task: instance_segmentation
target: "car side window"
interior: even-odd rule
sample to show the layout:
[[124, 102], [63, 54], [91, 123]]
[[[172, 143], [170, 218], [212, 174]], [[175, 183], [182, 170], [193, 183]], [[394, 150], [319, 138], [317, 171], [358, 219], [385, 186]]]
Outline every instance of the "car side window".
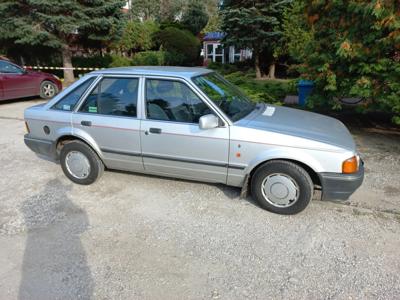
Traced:
[[185, 84], [183, 82], [170, 80], [146, 79], [146, 109], [147, 119], [173, 121], [187, 123], [198, 123], [201, 116], [212, 113], [207, 105]]
[[4, 61], [0, 61], [0, 73], [13, 74], [19, 74], [23, 73], [23, 70], [20, 68], [8, 62]]
[[72, 111], [75, 107], [79, 100], [87, 89], [95, 79], [95, 77], [91, 77], [72, 91], [65, 96], [52, 107], [52, 109], [67, 111]]
[[81, 112], [117, 116], [122, 116], [137, 117], [137, 106], [139, 79], [137, 78], [103, 78], [89, 95], [80, 109]]

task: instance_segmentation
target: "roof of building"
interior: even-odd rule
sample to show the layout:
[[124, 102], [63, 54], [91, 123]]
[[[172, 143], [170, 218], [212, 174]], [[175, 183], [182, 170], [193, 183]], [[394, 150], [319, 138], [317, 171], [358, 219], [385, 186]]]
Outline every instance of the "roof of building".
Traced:
[[143, 75], [166, 76], [175, 76], [189, 78], [208, 73], [213, 71], [205, 68], [197, 67], [183, 67], [161, 66], [136, 66], [134, 67], [128, 67], [112, 68], [100, 70], [91, 73], [104, 74], [110, 74]]
[[225, 33], [221, 32], [207, 32], [203, 38], [204, 41], [210, 41], [221, 40], [225, 37]]

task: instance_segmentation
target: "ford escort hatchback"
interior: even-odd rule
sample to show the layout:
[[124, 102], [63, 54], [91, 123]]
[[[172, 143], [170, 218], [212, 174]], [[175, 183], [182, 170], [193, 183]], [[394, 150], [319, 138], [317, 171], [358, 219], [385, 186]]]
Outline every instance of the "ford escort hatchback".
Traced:
[[289, 108], [251, 102], [235, 87], [213, 71], [201, 68], [159, 67], [129, 67], [97, 71], [86, 75], [47, 103], [27, 108], [24, 114], [28, 132], [24, 139], [27, 146], [35, 152], [60, 161], [63, 172], [72, 181], [79, 184], [91, 184], [99, 178], [105, 168], [224, 184], [248, 189], [262, 207], [273, 212], [283, 214], [294, 214], [303, 210], [309, 203], [316, 188], [321, 189], [323, 199], [346, 199], [361, 185], [363, 178], [363, 164], [356, 150], [355, 144], [347, 128], [336, 119], [313, 113]]

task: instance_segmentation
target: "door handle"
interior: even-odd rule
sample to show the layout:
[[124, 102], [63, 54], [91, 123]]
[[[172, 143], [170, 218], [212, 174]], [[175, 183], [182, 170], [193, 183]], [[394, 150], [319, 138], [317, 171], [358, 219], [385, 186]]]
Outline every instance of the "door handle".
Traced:
[[92, 125], [91, 121], [81, 121], [81, 125], [84, 126], [91, 126]]
[[149, 131], [150, 133], [157, 134], [161, 134], [162, 131], [161, 128], [150, 128]]

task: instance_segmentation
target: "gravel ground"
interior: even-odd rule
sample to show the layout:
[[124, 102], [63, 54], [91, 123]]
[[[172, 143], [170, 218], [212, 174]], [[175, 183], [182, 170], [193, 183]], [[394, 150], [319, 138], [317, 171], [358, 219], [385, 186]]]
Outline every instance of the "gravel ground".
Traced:
[[118, 172], [106, 172], [100, 181], [90, 186], [74, 185], [64, 177], [59, 165], [40, 159], [23, 144], [24, 125], [22, 121], [23, 108], [37, 103], [33, 100], [0, 105], [0, 258], [0, 299], [263, 299], [394, 299], [400, 296], [400, 211], [399, 207], [400, 197], [400, 136], [371, 133], [364, 129], [352, 129], [366, 164], [366, 178], [362, 187], [345, 203], [325, 202], [314, 200], [304, 212], [295, 216], [282, 216], [269, 213], [259, 208], [251, 199], [239, 199], [239, 189], [222, 186]]

